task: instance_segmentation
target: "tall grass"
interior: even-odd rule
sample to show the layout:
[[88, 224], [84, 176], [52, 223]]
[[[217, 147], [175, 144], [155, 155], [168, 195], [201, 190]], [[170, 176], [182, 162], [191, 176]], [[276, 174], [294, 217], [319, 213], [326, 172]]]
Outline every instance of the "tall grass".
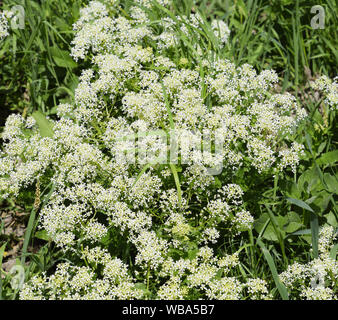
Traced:
[[[325, 74], [331, 77], [336, 76], [338, 57], [337, 45], [338, 33], [337, 29], [338, 15], [337, 4], [336, 0], [321, 1], [313, 0], [309, 1], [301, 0], [274, 0], [270, 1], [262, 0], [250, 0], [246, 1], [240, 0], [218, 0], [210, 1], [202, 0], [198, 2], [198, 6], [207, 16], [214, 15], [228, 22], [232, 32], [232, 40], [229, 53], [223, 53], [226, 57], [237, 63], [251, 63], [259, 70], [270, 67], [278, 71], [284, 80], [284, 89], [294, 85], [304, 84], [310, 76], [318, 74]], [[315, 16], [311, 12], [311, 8], [316, 5], [321, 5], [325, 11], [325, 22], [324, 29], [312, 29], [310, 20]]]
[[0, 99], [2, 113], [0, 119], [0, 125], [3, 125], [6, 117], [10, 111], [30, 113], [38, 109], [47, 114], [53, 114], [55, 107], [62, 99], [71, 98], [72, 92], [77, 83], [76, 72], [77, 64], [69, 57], [70, 44], [73, 34], [72, 25], [79, 16], [79, 9], [84, 3], [80, 0], [47, 1], [17, 0], [4, 0], [1, 8], [7, 10], [19, 5], [24, 8], [24, 29], [16, 28], [10, 30], [10, 35], [2, 41], [0, 53], [0, 66], [1, 70], [0, 77]]

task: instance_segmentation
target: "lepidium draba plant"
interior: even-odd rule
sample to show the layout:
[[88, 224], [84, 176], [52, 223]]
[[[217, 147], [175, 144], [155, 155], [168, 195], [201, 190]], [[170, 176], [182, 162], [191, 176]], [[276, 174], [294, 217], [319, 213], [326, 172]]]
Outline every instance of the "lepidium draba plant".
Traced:
[[[76, 31], [72, 51], [74, 59], [87, 59], [91, 67], [83, 71], [75, 95], [75, 103], [59, 105], [57, 120], [51, 120], [53, 134], [43, 136], [34, 118], [10, 115], [2, 136], [4, 142], [0, 163], [0, 189], [3, 197], [15, 196], [38, 179], [51, 184], [52, 192], [39, 214], [39, 226], [69, 258], [68, 262], [57, 265], [55, 273], [38, 275], [26, 282], [20, 294], [21, 299], [133, 299], [137, 298], [172, 299], [270, 299], [272, 284], [258, 278], [240, 276], [240, 242], [229, 250], [224, 244], [241, 237], [253, 226], [255, 213], [248, 210], [243, 199], [244, 192], [241, 185], [233, 183], [226, 173], [245, 168], [270, 176], [288, 168], [295, 172], [303, 146], [290, 140], [290, 134], [306, 114], [291, 94], [276, 94], [272, 89], [279, 79], [274, 71], [268, 70], [258, 73], [249, 65], [236, 66], [199, 46], [188, 48], [181, 39], [201, 29], [205, 22], [199, 14], [177, 17], [165, 16], [158, 22], [151, 20], [152, 11], [170, 3], [164, 0], [153, 9], [150, 1], [140, 0], [126, 11], [112, 1], [93, 1], [81, 11], [81, 17], [74, 27]], [[221, 21], [214, 21], [209, 28], [224, 45], [229, 35], [228, 27]]]

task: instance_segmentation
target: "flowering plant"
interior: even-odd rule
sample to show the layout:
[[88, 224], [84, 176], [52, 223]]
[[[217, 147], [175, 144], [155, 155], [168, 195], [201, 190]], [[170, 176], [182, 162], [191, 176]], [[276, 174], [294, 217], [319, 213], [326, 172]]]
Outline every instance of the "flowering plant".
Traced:
[[[289, 168], [295, 173], [304, 146], [292, 140], [292, 132], [307, 114], [290, 93], [281, 94], [273, 91], [279, 77], [273, 70], [267, 70], [258, 74], [250, 65], [237, 66], [198, 45], [190, 47], [184, 41], [193, 32], [205, 37], [206, 20], [199, 14], [176, 17], [169, 14], [165, 7], [169, 2], [164, 0], [155, 5], [145, 0], [141, 0], [126, 11], [113, 1], [93, 1], [81, 11], [80, 19], [74, 26], [76, 33], [71, 54], [75, 60], [86, 59], [91, 67], [83, 71], [75, 95], [75, 103], [58, 105], [58, 120], [45, 120], [46, 131], [37, 117], [12, 115], [8, 118], [3, 134], [4, 144], [0, 160], [0, 191], [4, 197], [19, 194], [24, 187], [38, 183], [51, 191], [40, 211], [39, 227], [69, 257], [69, 261], [58, 265], [55, 273], [38, 275], [29, 280], [19, 294], [21, 299], [139, 299], [144, 298], [167, 299], [272, 299], [271, 286], [265, 279], [254, 278], [245, 273], [240, 263], [243, 235], [252, 230], [255, 215], [244, 200], [248, 185], [235, 177], [248, 174], [271, 176]], [[212, 36], [217, 38], [220, 45], [225, 46], [230, 32], [224, 22], [215, 20], [208, 26]], [[150, 17], [156, 9], [168, 14], [156, 23]], [[238, 241], [237, 250], [227, 251], [227, 243]]]

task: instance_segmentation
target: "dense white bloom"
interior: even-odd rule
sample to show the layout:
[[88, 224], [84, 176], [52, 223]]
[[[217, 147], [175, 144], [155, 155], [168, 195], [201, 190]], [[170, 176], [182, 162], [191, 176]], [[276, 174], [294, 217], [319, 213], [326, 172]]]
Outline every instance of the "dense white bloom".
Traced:
[[40, 276], [34, 276], [30, 281], [29, 285], [25, 284], [23, 288], [20, 292], [20, 298], [29, 300], [38, 298], [46, 299], [77, 300], [81, 299], [85, 300], [118, 299], [123, 299], [121, 300], [140, 298], [143, 293], [135, 287], [135, 284], [126, 272], [126, 266], [118, 259], [112, 259], [108, 253], [98, 248], [89, 249], [85, 248], [83, 259], [87, 258], [90, 263], [95, 255], [96, 262], [104, 267], [103, 276], [101, 279], [95, 277], [94, 270], [87, 266], [80, 267], [71, 265], [69, 262], [58, 264], [57, 269], [54, 274], [48, 277], [44, 273]]
[[333, 80], [330, 79], [326, 76], [322, 76], [315, 81], [311, 83], [312, 88], [323, 92], [325, 96], [325, 101], [332, 109], [333, 110], [337, 110], [338, 108], [338, 77], [337, 77]]
[[252, 295], [252, 299], [271, 299], [272, 297], [270, 294], [269, 296], [269, 292], [267, 288], [267, 282], [264, 280], [260, 279], [256, 278], [258, 279], [248, 279], [247, 283], [248, 293]]
[[1, 40], [9, 35], [9, 27], [8, 20], [13, 16], [13, 12], [5, 10], [1, 12], [0, 13], [0, 40]]

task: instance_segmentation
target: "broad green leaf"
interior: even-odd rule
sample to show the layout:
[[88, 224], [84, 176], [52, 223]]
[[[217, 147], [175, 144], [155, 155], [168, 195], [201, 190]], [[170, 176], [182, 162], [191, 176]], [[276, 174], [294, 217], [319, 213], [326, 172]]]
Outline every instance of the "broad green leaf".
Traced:
[[332, 151], [322, 154], [316, 161], [318, 165], [326, 165], [331, 164], [331, 165], [338, 161], [338, 150], [333, 150], [335, 151]]
[[295, 211], [291, 211], [287, 213], [288, 223], [284, 226], [284, 230], [288, 233], [292, 233], [298, 230], [304, 226], [302, 222], [302, 220], [298, 213], [294, 212]]
[[303, 227], [303, 224], [298, 222], [289, 222], [284, 228], [284, 230], [288, 233], [292, 233], [298, 230], [302, 227]]
[[323, 141], [318, 148], [317, 153], [319, 154], [323, 151], [327, 144], [327, 141]]
[[48, 241], [52, 240], [51, 239], [48, 235], [46, 231], [47, 230], [40, 230], [36, 232], [35, 231], [34, 237], [42, 240]]
[[307, 133], [306, 132], [305, 137], [306, 143], [308, 147], [308, 150], [309, 148], [311, 154], [313, 155], [312, 144], [312, 140], [311, 136]]
[[325, 173], [324, 176], [324, 180], [328, 188], [327, 190], [332, 193], [338, 194], [338, 182], [335, 176], [328, 174], [330, 173]]
[[296, 183], [291, 183], [293, 184], [289, 184], [288, 189], [286, 193], [287, 196], [291, 198], [298, 198], [302, 196], [302, 189], [300, 189]]
[[[278, 241], [278, 235], [268, 214], [269, 213], [263, 213], [254, 223], [254, 229], [260, 234], [263, 230], [262, 237], [264, 239], [272, 241]], [[288, 221], [287, 217], [283, 217], [279, 216], [280, 217], [275, 217], [276, 222], [279, 227], [285, 225]], [[266, 223], [268, 223], [267, 227]], [[265, 229], [263, 232], [264, 227]], [[270, 222], [267, 221], [270, 220]]]
[[332, 211], [331, 211], [327, 214], [323, 216], [326, 218], [328, 224], [332, 226], [337, 228], [338, 226], [338, 222], [336, 217]]
[[313, 168], [306, 170], [298, 179], [297, 186], [300, 191], [304, 191], [308, 193], [309, 193], [314, 190], [321, 186], [320, 180], [318, 174], [318, 172], [314, 166]]
[[46, 118], [44, 114], [39, 111], [37, 111], [32, 114], [32, 117], [35, 119], [40, 131], [40, 135], [43, 137], [52, 137], [54, 133], [52, 123]]
[[290, 203], [295, 204], [295, 205], [311, 212], [314, 212], [312, 208], [305, 202], [304, 201], [292, 198], [287, 198], [287, 199]]
[[198, 253], [199, 249], [197, 248], [193, 249], [192, 249], [188, 251], [188, 259], [191, 260], [195, 259]]
[[71, 58], [68, 51], [59, 49], [60, 48], [54, 47], [49, 48], [49, 49], [55, 62], [57, 66], [65, 68], [75, 68], [77, 67], [77, 63]]
[[301, 217], [300, 216], [297, 212], [291, 211], [287, 213], [288, 221], [291, 222], [296, 222], [301, 223], [302, 221]]
[[317, 193], [316, 197], [312, 203], [312, 204], [320, 209], [320, 210], [321, 211], [317, 212], [320, 216], [326, 210], [330, 201], [330, 196], [331, 194], [325, 190], [321, 190], [323, 191]]

